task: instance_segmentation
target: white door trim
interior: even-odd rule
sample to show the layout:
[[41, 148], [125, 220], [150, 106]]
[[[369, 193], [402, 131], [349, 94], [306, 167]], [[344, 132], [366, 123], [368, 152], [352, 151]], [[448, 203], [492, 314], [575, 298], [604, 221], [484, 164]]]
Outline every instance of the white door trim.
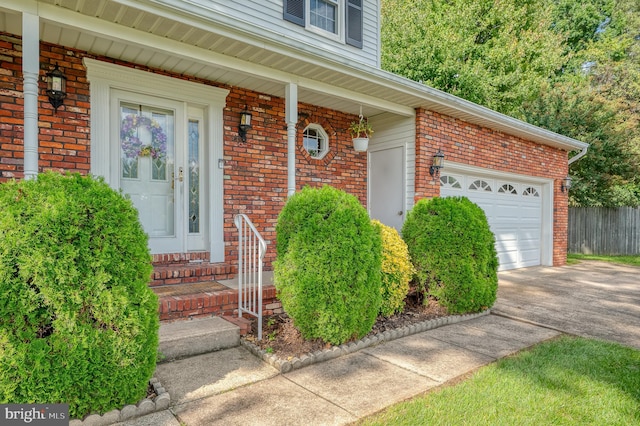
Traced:
[[91, 115], [91, 173], [97, 176], [102, 176], [109, 185], [117, 190], [118, 176], [113, 176], [108, 142], [118, 135], [112, 135], [110, 103], [112, 89], [118, 89], [183, 102], [186, 108], [196, 106], [204, 109], [206, 140], [210, 141], [207, 152], [209, 168], [210, 194], [208, 201], [210, 253], [212, 262], [224, 262], [223, 201], [223, 170], [215, 166], [223, 156], [223, 112], [228, 90], [151, 73], [87, 58], [82, 60], [87, 70], [87, 78], [90, 83]]

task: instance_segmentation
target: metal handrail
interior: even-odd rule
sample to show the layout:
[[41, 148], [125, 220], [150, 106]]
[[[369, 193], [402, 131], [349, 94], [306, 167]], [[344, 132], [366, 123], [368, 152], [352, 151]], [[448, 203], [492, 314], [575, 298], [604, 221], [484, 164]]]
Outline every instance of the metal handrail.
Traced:
[[249, 218], [244, 214], [237, 214], [234, 219], [234, 223], [239, 233], [238, 260], [238, 314], [241, 319], [243, 311], [258, 318], [258, 340], [262, 340], [262, 273], [263, 261], [266, 251], [266, 243]]

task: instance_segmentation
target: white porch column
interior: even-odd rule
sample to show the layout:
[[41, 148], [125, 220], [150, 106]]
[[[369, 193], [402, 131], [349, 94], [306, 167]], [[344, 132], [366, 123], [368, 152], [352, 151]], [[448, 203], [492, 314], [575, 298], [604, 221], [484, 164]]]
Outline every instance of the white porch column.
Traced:
[[39, 65], [39, 16], [30, 13], [22, 12], [23, 63], [22, 69], [23, 73], [24, 121], [24, 175], [25, 179], [37, 179], [38, 171], [38, 89]]
[[286, 86], [285, 93], [286, 105], [285, 112], [287, 127], [288, 155], [287, 154], [288, 164], [288, 189], [287, 193], [289, 198], [296, 193], [296, 188], [296, 127], [298, 116], [298, 110], [297, 106], [298, 102], [298, 97], [297, 84], [290, 83]]

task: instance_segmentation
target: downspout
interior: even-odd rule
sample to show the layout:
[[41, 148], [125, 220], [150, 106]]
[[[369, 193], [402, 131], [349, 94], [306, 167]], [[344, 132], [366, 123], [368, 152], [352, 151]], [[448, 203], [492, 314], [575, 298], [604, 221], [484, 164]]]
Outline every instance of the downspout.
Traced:
[[39, 65], [39, 17], [33, 14], [22, 12], [23, 64], [22, 68], [23, 74], [24, 121], [24, 179], [37, 179], [38, 171], [38, 87]]
[[285, 93], [286, 107], [285, 112], [287, 127], [287, 140], [288, 152], [287, 157], [288, 173], [287, 194], [289, 198], [294, 195], [296, 191], [296, 129], [298, 114], [298, 95], [297, 84], [290, 83], [286, 85]]
[[568, 164], [569, 166], [573, 163], [578, 160], [585, 155], [586, 155], [589, 145], [585, 145], [578, 154], [568, 160]]

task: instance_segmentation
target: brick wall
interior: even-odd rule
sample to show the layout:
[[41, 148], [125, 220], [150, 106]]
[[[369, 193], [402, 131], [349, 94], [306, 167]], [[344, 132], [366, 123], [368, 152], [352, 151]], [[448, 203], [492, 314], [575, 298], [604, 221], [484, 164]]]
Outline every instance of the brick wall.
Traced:
[[[238, 213], [247, 213], [269, 244], [267, 263], [275, 257], [275, 225], [277, 217], [287, 198], [287, 137], [284, 99], [237, 88], [230, 88], [213, 82], [165, 72], [50, 44], [40, 43], [41, 59], [39, 109], [39, 171], [52, 169], [87, 173], [90, 168], [90, 111], [89, 88], [82, 59], [87, 57], [147, 71], [157, 72], [177, 78], [230, 89], [224, 113], [224, 230], [227, 262], [235, 263], [237, 256], [236, 249], [237, 233], [233, 223], [233, 216]], [[355, 153], [347, 128], [356, 116], [310, 105], [299, 104], [300, 120], [297, 127], [296, 176], [297, 190], [306, 185], [317, 186], [328, 184], [344, 190], [354, 195], [366, 206], [366, 153]], [[21, 38], [6, 34], [0, 34], [0, 181], [23, 177], [23, 104], [22, 99]], [[329, 137], [329, 152], [323, 160], [313, 160], [302, 147], [302, 132], [309, 123], [322, 124]], [[67, 78], [67, 98], [55, 114], [46, 96], [46, 74], [56, 63]], [[253, 112], [252, 129], [248, 132], [246, 144], [238, 135], [240, 112], [246, 106]]]
[[[85, 174], [90, 170], [89, 133], [89, 90], [80, 52], [42, 43], [41, 47], [38, 106], [39, 136], [39, 171], [52, 170], [79, 172]], [[21, 38], [0, 33], [0, 182], [13, 178], [20, 178], [24, 176], [23, 128], [24, 113]], [[46, 97], [46, 74], [53, 69], [56, 63], [67, 78], [67, 97], [56, 113]]]
[[[239, 212], [249, 215], [270, 245], [267, 258], [268, 264], [275, 256], [275, 225], [278, 214], [287, 199], [287, 139], [284, 99], [241, 89], [225, 87], [230, 90], [224, 114], [224, 227], [226, 259], [234, 264], [237, 257], [235, 250], [236, 233], [232, 217]], [[52, 169], [87, 173], [90, 168], [90, 112], [89, 87], [82, 61], [84, 56], [215, 86], [221, 86], [212, 82], [152, 69], [41, 42], [41, 59], [39, 109], [39, 171]], [[567, 175], [567, 154], [563, 151], [533, 143], [425, 110], [417, 110], [416, 199], [439, 195], [439, 185], [428, 173], [434, 151], [441, 147], [448, 160], [490, 169], [560, 179]], [[311, 105], [300, 104], [297, 131], [296, 188], [329, 184], [353, 194], [366, 206], [367, 184], [367, 154], [354, 152], [347, 128], [355, 116]], [[0, 181], [23, 177], [23, 116], [21, 39], [8, 34], [0, 34]], [[561, 193], [556, 181], [554, 213], [554, 264], [565, 263], [568, 212], [565, 194]], [[321, 124], [329, 136], [330, 152], [321, 160], [312, 159], [302, 147], [302, 131], [310, 123]], [[46, 74], [56, 63], [67, 78], [67, 98], [56, 114], [46, 98]], [[246, 105], [253, 113], [252, 128], [248, 133], [246, 144], [238, 136], [239, 113]]]
[[416, 201], [422, 198], [439, 195], [440, 181], [429, 176], [429, 168], [432, 163], [432, 157], [439, 148], [445, 153], [445, 160], [486, 169], [554, 179], [554, 203], [553, 210], [554, 230], [553, 265], [566, 264], [568, 212], [567, 194], [560, 191], [560, 180], [568, 174], [567, 152], [559, 149], [534, 143], [496, 131], [468, 123], [424, 109], [417, 109], [416, 172]]
[[[247, 214], [268, 243], [267, 264], [275, 258], [275, 228], [277, 217], [287, 198], [288, 177], [287, 160], [287, 131], [285, 119], [285, 99], [232, 88], [227, 100], [224, 116], [225, 135], [224, 210], [226, 258], [233, 261], [237, 258], [236, 245], [237, 233], [233, 223], [233, 215], [240, 213]], [[347, 129], [351, 121], [356, 120], [357, 116], [299, 103], [299, 120], [297, 124], [296, 159], [296, 186], [298, 190], [306, 186], [319, 187], [326, 184], [342, 189], [355, 196], [366, 206], [366, 182], [367, 160], [366, 153], [355, 153]], [[329, 151], [323, 159], [317, 160], [310, 157], [303, 147], [302, 134], [307, 125], [313, 123], [321, 124], [329, 137]], [[240, 113], [246, 105], [252, 114], [252, 129], [248, 130], [246, 143], [241, 141], [238, 132]]]

